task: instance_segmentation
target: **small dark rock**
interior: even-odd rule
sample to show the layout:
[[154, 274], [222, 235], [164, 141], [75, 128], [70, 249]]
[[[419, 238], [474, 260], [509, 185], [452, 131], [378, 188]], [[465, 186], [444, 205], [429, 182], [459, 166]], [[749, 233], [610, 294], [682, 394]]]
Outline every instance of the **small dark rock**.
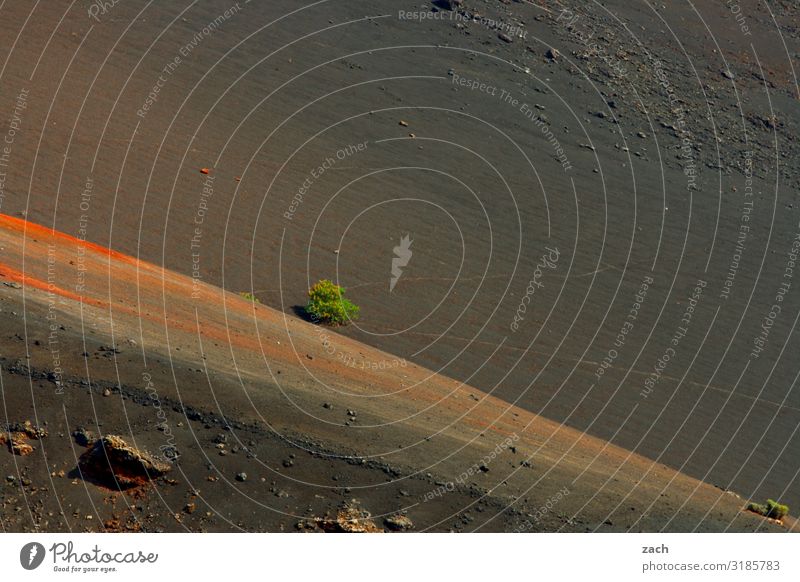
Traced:
[[449, 10], [456, 10], [463, 5], [463, 0], [439, 0], [436, 4], [440, 7]]

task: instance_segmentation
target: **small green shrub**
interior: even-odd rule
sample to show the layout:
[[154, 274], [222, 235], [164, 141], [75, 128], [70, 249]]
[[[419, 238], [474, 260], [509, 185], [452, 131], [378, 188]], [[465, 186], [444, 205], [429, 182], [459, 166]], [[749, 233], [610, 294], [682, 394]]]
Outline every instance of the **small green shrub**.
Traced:
[[249, 292], [240, 292], [240, 296], [241, 296], [245, 299], [251, 301], [255, 303], [261, 303], [260, 301], [253, 293]]
[[771, 499], [768, 499], [766, 504], [767, 508], [767, 517], [780, 520], [784, 518], [788, 513], [789, 509], [787, 505], [781, 504]]
[[345, 289], [328, 280], [321, 280], [308, 290], [309, 301], [305, 309], [308, 315], [314, 323], [322, 323], [335, 326], [344, 325], [358, 318], [360, 309], [344, 297]]
[[784, 518], [789, 513], [789, 506], [781, 504], [769, 498], [765, 504], [760, 504], [751, 502], [747, 506], [748, 510], [773, 519], [780, 520]]

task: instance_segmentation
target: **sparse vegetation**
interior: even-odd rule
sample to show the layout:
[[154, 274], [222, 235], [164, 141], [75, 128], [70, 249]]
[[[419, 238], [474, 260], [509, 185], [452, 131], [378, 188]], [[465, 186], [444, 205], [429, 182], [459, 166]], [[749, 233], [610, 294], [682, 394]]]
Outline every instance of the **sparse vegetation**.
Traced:
[[309, 301], [305, 309], [307, 314], [314, 323], [322, 323], [335, 326], [344, 325], [358, 318], [360, 308], [344, 297], [345, 289], [328, 280], [321, 280], [308, 290]]
[[255, 303], [261, 303], [260, 301], [253, 293], [249, 292], [240, 292], [240, 296], [241, 296], [245, 299], [251, 301]]
[[747, 505], [748, 510], [772, 519], [781, 520], [789, 513], [789, 506], [781, 504], [771, 499], [768, 499], [765, 504], [760, 504], [752, 502]]

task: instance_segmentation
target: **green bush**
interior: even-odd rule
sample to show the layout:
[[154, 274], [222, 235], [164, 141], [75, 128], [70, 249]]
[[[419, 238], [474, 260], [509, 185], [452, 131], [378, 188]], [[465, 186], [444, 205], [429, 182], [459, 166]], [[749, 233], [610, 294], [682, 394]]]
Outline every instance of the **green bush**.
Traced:
[[751, 502], [747, 506], [748, 510], [773, 519], [780, 520], [784, 518], [789, 513], [789, 506], [781, 504], [769, 498], [765, 504], [760, 504]]
[[321, 280], [308, 290], [309, 301], [305, 309], [308, 315], [314, 323], [322, 323], [330, 325], [346, 325], [349, 321], [357, 319], [360, 311], [359, 307], [355, 305], [344, 297], [345, 289], [328, 280]]
[[253, 293], [249, 292], [240, 292], [240, 296], [241, 296], [245, 299], [260, 304], [260, 301]]

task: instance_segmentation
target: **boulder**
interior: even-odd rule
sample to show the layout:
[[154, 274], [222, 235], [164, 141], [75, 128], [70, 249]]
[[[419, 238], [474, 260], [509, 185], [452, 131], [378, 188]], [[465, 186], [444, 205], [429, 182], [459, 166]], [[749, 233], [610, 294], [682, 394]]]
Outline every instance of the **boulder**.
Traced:
[[125, 442], [121, 437], [113, 435], [106, 435], [95, 442], [79, 459], [79, 467], [81, 474], [84, 478], [114, 489], [127, 489], [143, 485], [166, 474], [172, 468], [169, 464], [158, 459], [146, 452], [136, 449]]

